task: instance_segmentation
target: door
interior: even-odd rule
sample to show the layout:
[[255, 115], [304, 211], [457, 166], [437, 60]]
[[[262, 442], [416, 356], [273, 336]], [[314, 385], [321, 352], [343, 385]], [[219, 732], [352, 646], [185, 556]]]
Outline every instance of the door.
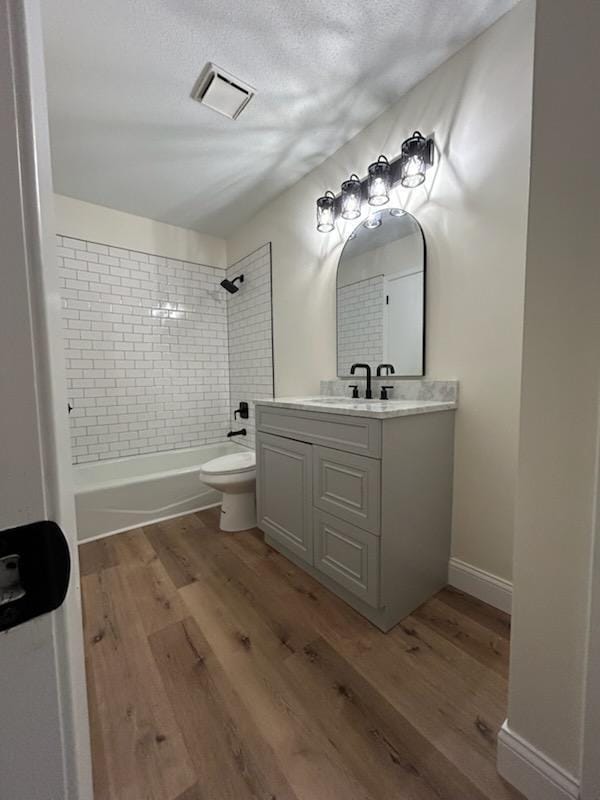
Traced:
[[598, 800], [600, 796], [600, 761], [598, 757], [598, 743], [600, 739], [600, 408], [597, 421], [596, 436], [595, 483], [593, 518], [593, 538], [591, 558], [591, 586], [589, 600], [589, 613], [587, 622], [588, 632], [587, 651], [585, 655], [586, 665], [582, 760], [581, 781], [581, 800]]
[[384, 310], [384, 361], [394, 365], [396, 373], [400, 375], [418, 375], [423, 373], [423, 342], [424, 274], [422, 270], [413, 273], [388, 276], [385, 281]]
[[0, 531], [43, 520], [56, 520], [68, 539], [73, 567], [70, 589], [62, 606], [56, 611], [39, 616], [0, 634], [0, 701], [2, 725], [0, 752], [0, 797], [15, 800], [92, 800], [89, 746], [73, 498], [70, 482], [70, 451], [67, 430], [59, 294], [54, 258], [51, 183], [41, 29], [38, 0], [0, 0], [0, 188], [2, 199], [0, 219]]
[[267, 434], [259, 433], [257, 437], [257, 498], [258, 526], [275, 542], [280, 544], [309, 564], [313, 563], [312, 513], [312, 445], [306, 443]]

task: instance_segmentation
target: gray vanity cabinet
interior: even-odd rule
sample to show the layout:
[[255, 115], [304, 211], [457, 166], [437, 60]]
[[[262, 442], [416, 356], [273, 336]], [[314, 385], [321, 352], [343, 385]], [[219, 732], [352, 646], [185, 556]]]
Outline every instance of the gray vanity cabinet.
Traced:
[[267, 542], [303, 568], [383, 630], [388, 630], [446, 584], [450, 544], [454, 411], [422, 413], [381, 419], [280, 407], [259, 401], [256, 405], [257, 500], [258, 524]]

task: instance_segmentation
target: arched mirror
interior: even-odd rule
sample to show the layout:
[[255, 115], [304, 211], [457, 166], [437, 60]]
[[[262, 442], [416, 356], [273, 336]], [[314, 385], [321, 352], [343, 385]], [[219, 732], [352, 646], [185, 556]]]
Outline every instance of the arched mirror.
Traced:
[[412, 215], [400, 209], [385, 209], [375, 213], [360, 223], [347, 240], [339, 260], [337, 274], [337, 372], [339, 377], [349, 377], [352, 363], [360, 362], [370, 364], [374, 373], [378, 364], [393, 364], [396, 376], [415, 377], [424, 376], [425, 328], [425, 285], [426, 255], [424, 235], [418, 222]]

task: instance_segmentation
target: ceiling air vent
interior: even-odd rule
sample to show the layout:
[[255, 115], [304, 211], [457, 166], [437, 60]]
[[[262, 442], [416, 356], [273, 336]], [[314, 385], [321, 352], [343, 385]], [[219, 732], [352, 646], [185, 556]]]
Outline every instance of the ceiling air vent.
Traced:
[[209, 62], [203, 70], [192, 91], [192, 98], [225, 116], [231, 119], [236, 119], [251, 100], [255, 93], [255, 89], [219, 67]]

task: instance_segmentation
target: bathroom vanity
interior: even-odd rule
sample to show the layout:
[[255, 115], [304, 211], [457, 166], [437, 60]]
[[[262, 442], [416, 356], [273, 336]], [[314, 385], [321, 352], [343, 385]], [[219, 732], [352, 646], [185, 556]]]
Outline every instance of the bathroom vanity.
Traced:
[[290, 398], [256, 401], [257, 510], [259, 526], [269, 544], [304, 569], [385, 632], [447, 583], [451, 522], [455, 398], [448, 400], [417, 400], [357, 401], [342, 397]]

